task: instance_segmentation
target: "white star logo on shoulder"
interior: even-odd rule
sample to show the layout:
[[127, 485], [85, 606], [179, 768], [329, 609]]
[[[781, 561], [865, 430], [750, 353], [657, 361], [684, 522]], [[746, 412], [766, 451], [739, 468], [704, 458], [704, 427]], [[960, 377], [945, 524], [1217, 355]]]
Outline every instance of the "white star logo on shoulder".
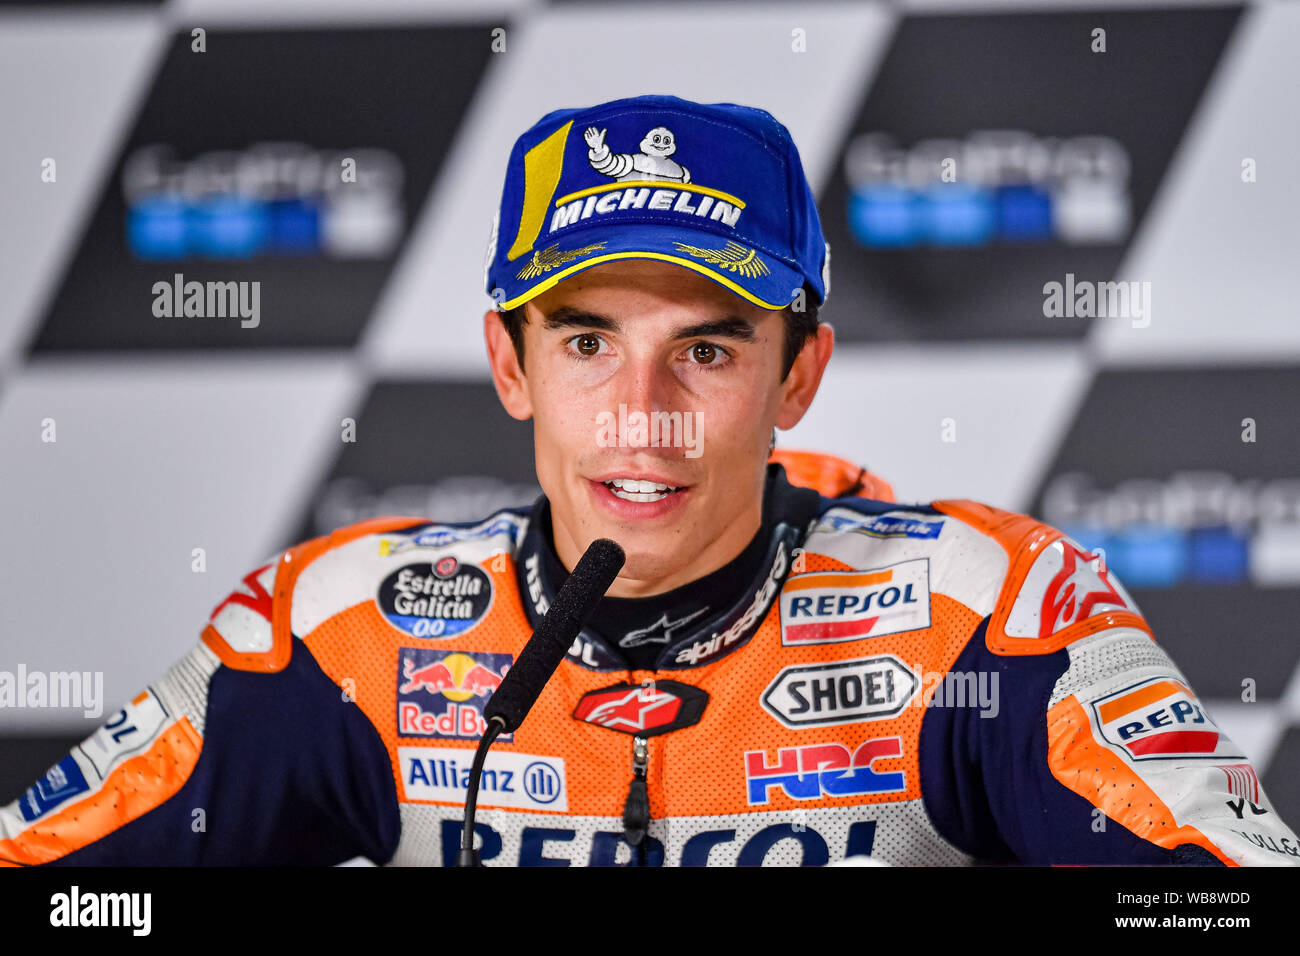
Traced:
[[1076, 623], [1107, 611], [1128, 611], [1140, 613], [1135, 603], [1106, 567], [1101, 554], [1086, 552], [1071, 539], [1062, 537], [1046, 547], [1028, 572], [1011, 607], [1004, 629], [1008, 636], [1045, 639]]

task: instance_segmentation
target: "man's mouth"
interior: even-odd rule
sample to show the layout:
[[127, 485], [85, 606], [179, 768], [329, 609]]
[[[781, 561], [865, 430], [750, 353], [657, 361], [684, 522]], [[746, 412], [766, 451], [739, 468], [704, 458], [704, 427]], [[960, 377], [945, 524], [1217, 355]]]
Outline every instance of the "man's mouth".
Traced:
[[682, 487], [677, 487], [649, 480], [628, 478], [614, 478], [602, 482], [615, 497], [631, 502], [644, 503], [660, 501], [682, 490]]

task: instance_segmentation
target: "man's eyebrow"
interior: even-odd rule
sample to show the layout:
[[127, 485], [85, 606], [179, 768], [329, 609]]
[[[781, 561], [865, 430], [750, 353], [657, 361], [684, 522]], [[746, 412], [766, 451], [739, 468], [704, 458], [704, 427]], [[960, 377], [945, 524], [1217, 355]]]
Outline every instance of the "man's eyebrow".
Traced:
[[[739, 341], [750, 342], [755, 340], [756, 336], [753, 322], [736, 316], [726, 316], [721, 318], [677, 327], [671, 331], [669, 337], [674, 340], [707, 337], [725, 338]], [[620, 323], [610, 317], [567, 306], [561, 306], [546, 316], [543, 325], [548, 330], [557, 330], [573, 328], [588, 329], [618, 333], [622, 331]]]
[[622, 330], [620, 325], [609, 317], [566, 306], [562, 306], [546, 315], [543, 325], [546, 330], [556, 330], [568, 328], [593, 329], [617, 333]]
[[680, 327], [674, 330], [671, 337], [675, 339], [706, 337], [727, 338], [739, 341], [750, 342], [754, 341], [756, 336], [753, 322], [736, 316], [727, 317]]

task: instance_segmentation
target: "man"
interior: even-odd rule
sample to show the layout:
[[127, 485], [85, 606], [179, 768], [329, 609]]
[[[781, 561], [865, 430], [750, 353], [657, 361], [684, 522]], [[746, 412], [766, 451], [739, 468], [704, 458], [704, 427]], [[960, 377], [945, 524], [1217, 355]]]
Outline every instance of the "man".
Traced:
[[[1297, 838], [1277, 817], [1244, 755], [1217, 727], [1102, 559], [1033, 519], [962, 500], [898, 507], [883, 484], [835, 459], [787, 453], [768, 466], [775, 430], [794, 427], [812, 402], [834, 341], [815, 313], [826, 296], [828, 253], [798, 155], [784, 127], [758, 109], [644, 97], [549, 114], [515, 144], [488, 260], [485, 334], [494, 383], [506, 411], [534, 423], [539, 502], [457, 527], [414, 518], [375, 518], [291, 548], [254, 572], [215, 610], [198, 646], [0, 814], [0, 856], [17, 863], [336, 863], [361, 854], [381, 864], [454, 861], [472, 752], [484, 726], [483, 704], [506, 674], [561, 583], [593, 539], [615, 538], [628, 561], [522, 726], [492, 749], [480, 789], [478, 831], [486, 864], [817, 864], [860, 856], [891, 864], [1023, 863], [1297, 864]], [[845, 409], [850, 427], [871, 428], [858, 409]]]

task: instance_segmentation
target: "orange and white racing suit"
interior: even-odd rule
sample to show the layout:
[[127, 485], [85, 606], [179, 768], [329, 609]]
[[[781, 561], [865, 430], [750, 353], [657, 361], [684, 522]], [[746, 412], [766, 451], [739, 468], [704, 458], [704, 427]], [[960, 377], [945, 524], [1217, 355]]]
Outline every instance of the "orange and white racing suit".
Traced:
[[[667, 636], [651, 670], [632, 667], [614, 643], [584, 629], [522, 726], [491, 749], [480, 789], [477, 831], [485, 865], [696, 865], [821, 864], [863, 854], [891, 864], [1029, 863], [1297, 865], [1300, 844], [1272, 807], [1244, 753], [1222, 732], [1101, 557], [1030, 517], [959, 499], [899, 506], [883, 482], [833, 459], [788, 453], [769, 469], [763, 563], [747, 589]], [[0, 859], [16, 864], [333, 864], [358, 856], [393, 864], [446, 864], [455, 860], [471, 757], [484, 725], [482, 707], [518, 655], [559, 584], [542, 573], [541, 501], [465, 526], [396, 517], [368, 520], [290, 548], [250, 573], [214, 611], [196, 646], [0, 813]], [[643, 780], [651, 807], [645, 838], [629, 843], [622, 816], [632, 780]]]

